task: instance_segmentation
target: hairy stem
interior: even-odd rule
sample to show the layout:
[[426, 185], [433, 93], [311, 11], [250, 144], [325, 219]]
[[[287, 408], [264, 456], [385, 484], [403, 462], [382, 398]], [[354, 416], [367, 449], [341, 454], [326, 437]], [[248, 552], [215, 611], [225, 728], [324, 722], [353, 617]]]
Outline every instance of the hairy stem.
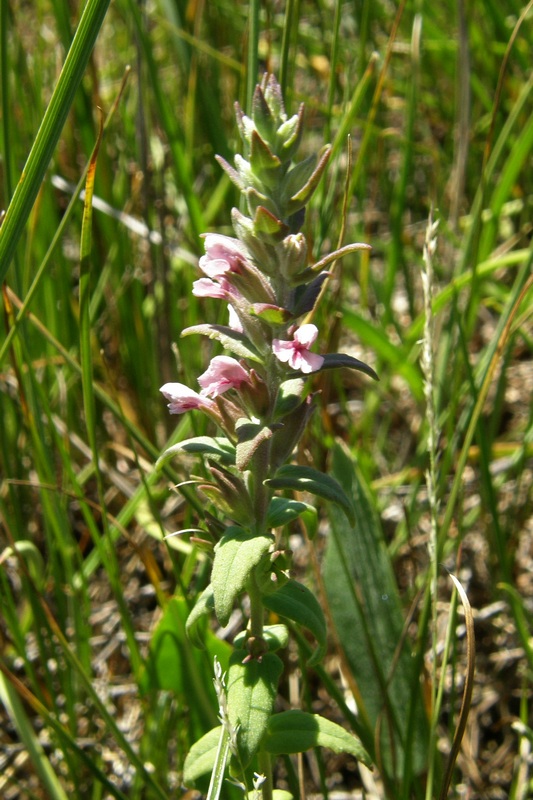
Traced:
[[257, 584], [254, 573], [252, 574], [248, 583], [248, 591], [250, 602], [250, 633], [252, 637], [260, 638], [263, 636], [264, 614], [264, 609], [262, 601], [261, 593]]
[[261, 786], [262, 796], [262, 800], [272, 800], [273, 796], [273, 787], [272, 770], [271, 757], [269, 753], [262, 749], [259, 751], [259, 764], [260, 772], [266, 779]]

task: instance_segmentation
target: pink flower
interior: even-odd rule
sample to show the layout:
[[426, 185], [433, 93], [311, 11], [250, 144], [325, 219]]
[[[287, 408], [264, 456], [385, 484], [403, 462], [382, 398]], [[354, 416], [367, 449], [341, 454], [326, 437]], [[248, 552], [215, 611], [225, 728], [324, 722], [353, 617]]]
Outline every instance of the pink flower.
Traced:
[[239, 389], [242, 383], [251, 381], [247, 372], [234, 358], [226, 356], [217, 356], [212, 359], [208, 368], [197, 380], [202, 388], [201, 395], [215, 397], [233, 388]]
[[293, 341], [287, 341], [274, 339], [272, 343], [272, 349], [275, 356], [284, 363], [288, 363], [293, 369], [298, 370], [304, 373], [310, 373], [319, 370], [325, 359], [321, 356], [310, 352], [308, 348], [313, 344], [318, 334], [318, 330], [316, 326], [312, 324], [304, 324], [293, 333]]
[[209, 278], [203, 278], [196, 280], [193, 284], [192, 294], [198, 297], [209, 297], [219, 299], [227, 299], [229, 292], [229, 286], [227, 281], [221, 276], [217, 281], [215, 281]]
[[211, 400], [192, 390], [188, 387], [180, 383], [166, 383], [160, 390], [163, 395], [169, 402], [168, 407], [171, 414], [180, 414], [192, 409], [211, 408], [215, 405]]
[[216, 279], [228, 272], [241, 272], [241, 264], [247, 260], [247, 252], [245, 248], [239, 240], [218, 234], [206, 234], [205, 239], [205, 245], [206, 255], [200, 258], [199, 265], [203, 272], [210, 278]]

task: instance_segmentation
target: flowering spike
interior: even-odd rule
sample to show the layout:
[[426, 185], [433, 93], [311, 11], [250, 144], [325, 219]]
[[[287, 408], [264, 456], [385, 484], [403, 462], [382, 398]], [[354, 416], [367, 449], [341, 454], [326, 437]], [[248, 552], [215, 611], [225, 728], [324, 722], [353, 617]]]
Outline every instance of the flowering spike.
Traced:
[[[316, 404], [316, 395], [309, 393], [308, 376], [320, 370], [349, 367], [376, 377], [371, 368], [352, 356], [311, 352], [319, 332], [314, 324], [297, 324], [316, 305], [329, 274], [325, 268], [335, 260], [366, 245], [346, 245], [309, 265], [309, 248], [302, 229], [306, 206], [326, 169], [332, 147], [328, 146], [298, 163], [293, 162], [303, 131], [304, 109], [302, 104], [294, 116], [287, 118], [280, 86], [272, 75], [265, 75], [253, 98], [250, 117], [236, 104], [237, 125], [246, 147], [246, 157], [236, 154], [233, 166], [219, 156], [218, 163], [241, 192], [249, 216], [234, 208], [231, 213], [235, 237], [205, 233], [205, 254], [198, 260], [202, 276], [193, 283], [194, 296], [221, 299], [230, 307], [229, 325], [202, 323], [182, 331], [182, 335], [197, 333], [207, 336], [230, 354], [215, 355], [199, 379], [200, 393], [180, 384], [166, 384], [161, 390], [169, 402], [169, 411], [178, 414], [193, 408], [207, 412], [224, 434], [223, 439], [191, 440], [186, 447], [206, 460], [211, 474], [209, 481], [195, 480], [195, 484], [212, 500], [220, 516], [240, 524], [238, 540], [224, 534], [216, 549], [215, 564], [233, 563], [233, 557], [249, 542], [270, 536], [271, 506], [277, 490], [308, 488], [309, 472], [286, 464], [301, 438]], [[261, 595], [278, 591], [272, 578], [282, 579], [282, 571], [273, 569], [270, 553], [261, 551], [251, 559], [239, 555], [243, 582], [235, 589], [234, 575], [219, 575], [213, 585], [215, 614], [223, 607], [226, 620], [238, 592], [253, 584]], [[343, 504], [341, 495], [327, 483], [320, 489], [327, 477], [312, 471], [313, 493]], [[235, 456], [230, 460], [220, 457], [219, 441], [224, 441]], [[258, 664], [264, 652], [252, 658], [252, 648], [248, 657]], [[221, 535], [214, 524], [208, 525], [217, 539]], [[226, 579], [233, 592], [225, 595]], [[174, 447], [161, 458], [171, 458]]]

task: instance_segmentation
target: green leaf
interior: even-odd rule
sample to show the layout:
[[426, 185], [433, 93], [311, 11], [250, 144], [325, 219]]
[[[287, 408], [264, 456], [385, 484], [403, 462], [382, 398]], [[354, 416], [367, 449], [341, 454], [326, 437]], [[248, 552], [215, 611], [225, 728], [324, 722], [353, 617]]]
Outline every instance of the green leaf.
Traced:
[[256, 362], [262, 363], [261, 357], [245, 335], [226, 326], [213, 324], [201, 324], [186, 328], [182, 331], [181, 336], [188, 336], [194, 334], [199, 334], [204, 335], [211, 339], [219, 342], [223, 347], [241, 358], [249, 359]]
[[[281, 220], [270, 210], [263, 205], [258, 205], [253, 212], [254, 225], [256, 233], [267, 241], [272, 243], [276, 243], [280, 241], [288, 234], [289, 230], [288, 226]], [[250, 198], [250, 191], [248, 195]]]
[[273, 432], [271, 427], [251, 422], [246, 419], [238, 421], [236, 425], [236, 432], [238, 439], [236, 450], [236, 466], [241, 472], [247, 469], [251, 460], [257, 451], [261, 444], [269, 440], [272, 436]]
[[[403, 770], [404, 744], [408, 735], [412, 735], [411, 767], [415, 773], [423, 769], [427, 747], [428, 725], [423, 709], [420, 684], [407, 643], [397, 652], [404, 635], [404, 617], [393, 570], [378, 518], [359, 469], [339, 445], [333, 451], [333, 471], [345, 490], [353, 499], [356, 516], [356, 525], [348, 524], [346, 518], [333, 505], [329, 510], [331, 530], [324, 562], [324, 582], [332, 616], [346, 659], [359, 690], [359, 712], [380, 735], [379, 748], [382, 755], [384, 768], [391, 778], [395, 770]], [[408, 734], [407, 725], [413, 704], [413, 729]]]
[[256, 752], [264, 735], [277, 693], [278, 683], [283, 670], [283, 662], [275, 653], [266, 652], [260, 660], [252, 659], [243, 664], [244, 659], [250, 654], [245, 650], [237, 650], [232, 654], [228, 671], [227, 686], [227, 699], [229, 720], [232, 726], [238, 730], [237, 737], [239, 753], [244, 765], [248, 765]]
[[290, 579], [276, 591], [263, 597], [263, 603], [269, 610], [298, 624], [308, 629], [316, 639], [319, 645], [308, 662], [310, 666], [319, 662], [325, 653], [327, 642], [327, 630], [326, 623], [322, 609], [315, 595], [304, 585], [294, 580]]
[[286, 204], [292, 196], [302, 189], [307, 183], [316, 168], [317, 162], [317, 154], [312, 154], [292, 167], [286, 175], [282, 182], [281, 191], [282, 202]]
[[221, 725], [212, 729], [193, 744], [186, 757], [183, 769], [183, 779], [185, 784], [192, 784], [203, 775], [211, 773], [215, 764], [220, 741], [223, 730]]
[[205, 649], [205, 627], [200, 624], [203, 619], [214, 611], [214, 597], [212, 587], [210, 583], [199, 596], [193, 608], [187, 618], [186, 625], [186, 632], [188, 637], [192, 644], [201, 649]]
[[212, 666], [215, 655], [224, 672], [227, 668], [233, 648], [207, 628], [203, 633], [203, 647], [207, 654], [191, 646], [185, 627], [189, 624], [189, 605], [184, 598], [173, 597], [168, 603], [160, 620], [152, 636], [145, 670], [141, 680], [141, 688], [144, 693], [164, 690], [171, 692], [182, 702], [186, 699], [191, 704], [192, 736], [197, 735], [213, 724], [216, 720], [217, 701], [212, 681]]
[[201, 436], [182, 441], [167, 449], [160, 457], [156, 463], [157, 468], [181, 451], [214, 457], [226, 464], [235, 464], [235, 447], [224, 437], [215, 437]]
[[323, 363], [320, 370], [331, 369], [345, 367], [357, 370], [363, 372], [378, 381], [379, 381], [378, 375], [376, 373], [372, 368], [360, 360], [346, 354], [338, 353], [336, 354], [325, 354]]
[[316, 514], [316, 510], [308, 504], [292, 499], [280, 497], [273, 497], [270, 502], [267, 518], [267, 527], [272, 528], [283, 527], [299, 517], [311, 508]]
[[278, 419], [286, 415], [297, 408], [303, 402], [305, 391], [305, 380], [301, 378], [292, 378], [283, 382], [279, 387], [274, 410], [274, 418]]
[[[261, 137], [257, 131], [253, 131], [251, 137], [250, 161], [253, 171], [256, 175], [260, 176], [263, 181], [265, 177], [268, 177], [265, 173], [272, 171], [277, 172], [281, 164], [280, 160]], [[276, 175], [274, 180], [278, 181], [278, 176]]]
[[342, 508], [349, 520], [353, 523], [355, 519], [353, 506], [349, 498], [338, 481], [334, 478], [311, 467], [292, 465], [285, 465], [280, 468], [274, 477], [266, 480], [265, 484], [275, 489], [290, 489], [301, 492], [309, 492], [332, 502]]
[[337, 724], [323, 717], [298, 710], [291, 710], [271, 716], [268, 723], [266, 735], [263, 744], [266, 750], [274, 755], [299, 753], [317, 746], [326, 747], [337, 753], [349, 753], [370, 768], [372, 764], [370, 757], [362, 745], [359, 739]]
[[221, 625], [226, 625], [229, 620], [235, 599], [244, 588], [251, 572], [269, 550], [273, 543], [273, 538], [267, 535], [255, 536], [243, 529], [233, 525], [227, 529], [224, 535], [216, 547], [211, 580], [213, 589], [215, 610], [217, 618]]
[[304, 185], [297, 189], [295, 193], [290, 195], [290, 199], [288, 199], [286, 205], [287, 213], [292, 215], [304, 207], [308, 203], [318, 184], [327, 165], [331, 152], [331, 145], [326, 145], [319, 154], [317, 166], [316, 167]]
[[253, 96], [252, 105], [252, 118], [260, 135], [267, 141], [271, 141], [274, 137], [276, 128], [277, 121], [272, 114], [260, 87], [256, 86]]

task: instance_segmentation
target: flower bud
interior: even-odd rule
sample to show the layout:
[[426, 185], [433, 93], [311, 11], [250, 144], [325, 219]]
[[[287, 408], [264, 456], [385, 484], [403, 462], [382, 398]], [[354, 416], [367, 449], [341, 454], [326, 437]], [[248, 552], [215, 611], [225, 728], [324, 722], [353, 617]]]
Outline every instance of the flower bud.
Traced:
[[284, 239], [282, 245], [283, 260], [281, 266], [284, 277], [290, 279], [305, 269], [307, 265], [307, 258], [308, 252], [306, 238], [301, 232], [296, 234], [291, 234]]

